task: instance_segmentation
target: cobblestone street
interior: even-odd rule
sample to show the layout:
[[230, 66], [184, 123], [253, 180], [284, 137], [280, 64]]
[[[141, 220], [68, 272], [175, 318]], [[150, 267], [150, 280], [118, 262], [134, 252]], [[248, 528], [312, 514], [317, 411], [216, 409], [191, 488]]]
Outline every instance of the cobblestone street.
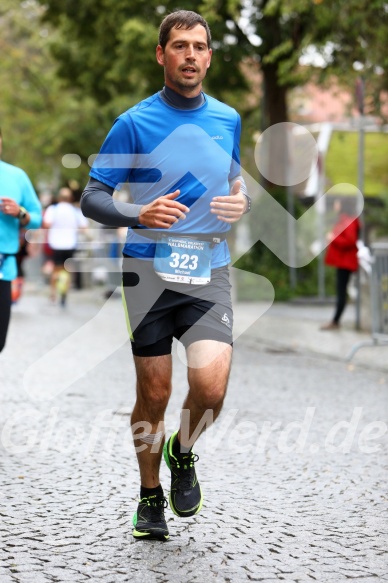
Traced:
[[[51, 306], [42, 294], [26, 294], [13, 311], [8, 343], [0, 358], [1, 406], [0, 529], [0, 583], [83, 581], [172, 583], [261, 581], [292, 583], [309, 581], [344, 583], [354, 579], [367, 583], [388, 582], [387, 548], [386, 467], [387, 371], [352, 366], [317, 355], [249, 343], [243, 336], [235, 344], [234, 363], [224, 409], [216, 424], [203, 435], [194, 450], [199, 456], [197, 471], [204, 493], [204, 506], [199, 516], [182, 520], [165, 510], [171, 537], [167, 543], [135, 541], [130, 534], [139, 488], [135, 455], [130, 436], [129, 417], [134, 400], [134, 372], [129, 344], [120, 343], [124, 320], [120, 299], [110, 299], [101, 318], [94, 318], [103, 304], [100, 294], [71, 294], [68, 309]], [[175, 356], [173, 392], [166, 420], [168, 434], [177, 428], [180, 407], [187, 389], [184, 364]], [[26, 370], [51, 350], [31, 391], [23, 383]], [[169, 473], [163, 461], [162, 480], [166, 495], [169, 491]], [[96, 363], [86, 361], [90, 349], [96, 356]], [[118, 346], [110, 355], [105, 346]], [[41, 383], [43, 399], [36, 399]], [[66, 388], [66, 377], [75, 381]]]

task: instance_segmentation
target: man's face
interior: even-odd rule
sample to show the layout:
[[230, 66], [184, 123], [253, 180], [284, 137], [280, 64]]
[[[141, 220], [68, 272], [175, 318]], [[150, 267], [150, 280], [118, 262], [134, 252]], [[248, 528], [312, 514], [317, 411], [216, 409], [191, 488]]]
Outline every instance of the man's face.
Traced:
[[206, 31], [202, 25], [198, 24], [192, 30], [171, 28], [169, 39], [164, 50], [158, 45], [156, 53], [158, 63], [164, 67], [165, 71], [165, 82], [166, 86], [187, 97], [193, 97], [199, 94], [202, 88], [202, 82], [210, 65], [212, 52], [208, 47]]

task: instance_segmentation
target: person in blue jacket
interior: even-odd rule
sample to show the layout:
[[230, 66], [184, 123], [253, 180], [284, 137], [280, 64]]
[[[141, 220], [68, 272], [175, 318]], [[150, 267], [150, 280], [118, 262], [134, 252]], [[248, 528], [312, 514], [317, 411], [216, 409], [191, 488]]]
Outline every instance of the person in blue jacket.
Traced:
[[[37, 228], [41, 225], [42, 215], [40, 202], [30, 180], [22, 169], [0, 160], [0, 353], [5, 346], [11, 311], [11, 283], [17, 276], [17, 263], [16, 258], [19, 248], [19, 228]], [[0, 128], [0, 158], [2, 153], [2, 134]]]
[[[190, 517], [202, 510], [203, 494], [194, 468], [198, 457], [191, 449], [199, 435], [220, 413], [225, 395], [231, 366], [233, 313], [232, 309], [228, 265], [230, 258], [226, 237], [231, 225], [250, 209], [250, 201], [240, 170], [240, 116], [234, 109], [204, 93], [201, 85], [212, 60], [211, 36], [208, 24], [200, 15], [192, 11], [178, 10], [165, 17], [160, 27], [156, 58], [163, 69], [165, 85], [161, 90], [119, 116], [107, 136], [90, 172], [90, 179], [82, 195], [81, 208], [86, 216], [111, 227], [129, 226], [123, 253], [123, 295], [136, 371], [136, 401], [131, 418], [132, 429], [140, 473], [140, 500], [133, 521], [133, 536], [138, 539], [168, 540], [169, 535], [164, 513], [166, 502], [159, 475], [162, 454], [171, 473], [170, 507], [178, 517]], [[180, 426], [165, 443], [164, 416], [171, 393], [173, 337], [184, 345], [187, 357], [189, 390], [183, 405]], [[130, 183], [131, 204], [118, 200], [111, 195], [125, 183]]]

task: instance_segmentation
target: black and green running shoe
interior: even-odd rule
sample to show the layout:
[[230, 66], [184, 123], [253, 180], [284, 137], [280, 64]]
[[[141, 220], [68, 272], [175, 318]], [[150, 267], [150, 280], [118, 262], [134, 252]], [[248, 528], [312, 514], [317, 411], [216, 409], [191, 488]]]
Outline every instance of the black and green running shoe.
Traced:
[[137, 510], [133, 518], [133, 524], [134, 528], [132, 532], [133, 536], [138, 539], [154, 539], [164, 541], [169, 538], [168, 530], [164, 514], [164, 510], [167, 506], [167, 500], [162, 496], [154, 495], [142, 498], [139, 502]]
[[171, 509], [177, 516], [184, 517], [189, 517], [198, 513], [202, 509], [203, 497], [202, 492], [196, 474], [194, 464], [199, 459], [197, 455], [192, 452], [181, 454], [176, 457], [172, 452], [172, 444], [178, 432], [175, 432], [165, 444], [163, 450], [164, 457], [167, 465], [171, 472], [171, 486], [169, 500]]

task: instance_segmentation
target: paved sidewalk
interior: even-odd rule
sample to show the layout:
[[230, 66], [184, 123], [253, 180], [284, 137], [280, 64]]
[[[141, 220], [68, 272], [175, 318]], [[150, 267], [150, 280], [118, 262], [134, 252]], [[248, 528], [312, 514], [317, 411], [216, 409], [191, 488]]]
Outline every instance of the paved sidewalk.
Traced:
[[[138, 493], [138, 475], [128, 422], [134, 401], [134, 371], [128, 343], [121, 343], [125, 333], [121, 301], [114, 298], [105, 303], [100, 289], [71, 293], [67, 310], [51, 305], [43, 293], [26, 294], [13, 312], [8, 344], [0, 359], [1, 406], [0, 411], [0, 583], [181, 583], [300, 582], [342, 583], [357, 580], [367, 583], [388, 583], [386, 499], [387, 374], [383, 357], [377, 366], [361, 352], [351, 367], [344, 361], [348, 348], [361, 336], [351, 330], [350, 311], [341, 332], [320, 333], [318, 326], [329, 318], [332, 309], [276, 304], [237, 340], [228, 394], [220, 420], [200, 439], [194, 450], [200, 455], [197, 468], [205, 496], [203, 511], [191, 519], [179, 519], [167, 508], [170, 542], [136, 542], [131, 535], [131, 523]], [[187, 386], [185, 366], [174, 353], [173, 393], [166, 417], [167, 434], [176, 429]], [[236, 325], [244, 330], [263, 306], [247, 304], [236, 306]], [[166, 495], [169, 490], [169, 473], [163, 463], [161, 477]], [[374, 359], [387, 348], [368, 349]]]
[[[256, 322], [245, 331], [250, 321], [250, 315], [255, 304], [245, 303], [239, 303], [235, 304], [236, 329], [244, 329], [244, 338], [253, 345], [258, 344], [271, 346], [275, 349], [284, 349], [307, 354], [318, 354], [327, 358], [349, 362], [349, 366], [361, 366], [388, 371], [388, 344], [373, 345], [371, 333], [355, 330], [355, 306], [351, 304], [347, 307], [343, 316], [341, 329], [332, 331], [321, 331], [319, 326], [330, 321], [334, 312], [334, 305], [318, 305], [308, 301], [304, 304], [292, 302], [288, 303], [274, 303], [266, 313]], [[352, 356], [352, 350], [359, 347]], [[361, 348], [362, 343], [366, 345]]]

